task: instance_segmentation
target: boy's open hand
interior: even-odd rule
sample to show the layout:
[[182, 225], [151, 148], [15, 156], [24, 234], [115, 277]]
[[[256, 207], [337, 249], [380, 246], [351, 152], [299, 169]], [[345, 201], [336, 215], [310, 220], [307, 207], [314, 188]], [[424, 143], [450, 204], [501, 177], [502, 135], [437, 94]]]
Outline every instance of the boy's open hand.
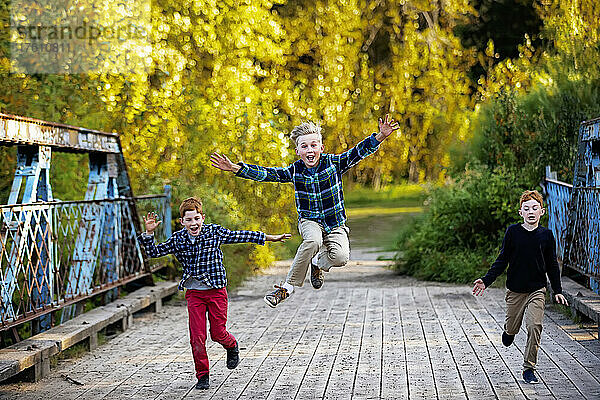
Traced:
[[389, 114], [386, 114], [384, 120], [379, 119], [379, 132], [376, 136], [376, 139], [381, 142], [393, 133], [394, 131], [399, 129], [399, 125], [397, 121], [393, 121], [395, 120], [390, 118]]
[[143, 218], [145, 224], [146, 232], [146, 233], [151, 234], [158, 226], [163, 221], [157, 221], [157, 214], [153, 212], [149, 212], [146, 217], [144, 215]]
[[486, 287], [482, 279], [477, 279], [474, 283], [473, 291], [473, 295], [477, 296], [482, 295]]
[[280, 241], [282, 242], [286, 240], [291, 238], [291, 234], [287, 233], [283, 234], [277, 235], [272, 235], [266, 234], [266, 241], [278, 242]]
[[227, 156], [219, 154], [215, 152], [210, 157], [212, 166], [221, 170], [226, 171], [232, 172], [236, 173], [241, 167], [237, 164], [232, 163]]
[[568, 303], [568, 302], [565, 297], [561, 294], [556, 294], [554, 297], [555, 302], [559, 304], [562, 304], [566, 306], [570, 305]]

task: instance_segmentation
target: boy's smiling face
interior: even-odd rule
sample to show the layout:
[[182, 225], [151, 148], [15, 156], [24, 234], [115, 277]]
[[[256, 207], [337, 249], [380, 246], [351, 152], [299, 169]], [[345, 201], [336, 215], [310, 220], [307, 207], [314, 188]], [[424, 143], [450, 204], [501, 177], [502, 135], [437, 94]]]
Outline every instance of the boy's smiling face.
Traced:
[[205, 216], [201, 213], [196, 210], [189, 210], [184, 213], [183, 218], [180, 218], [180, 221], [190, 235], [195, 236], [199, 235], [205, 218]]
[[311, 168], [317, 166], [319, 162], [320, 156], [324, 149], [322, 142], [321, 135], [314, 133], [303, 135], [297, 139], [296, 153], [304, 163], [307, 167]]
[[533, 227], [537, 227], [541, 216], [545, 214], [545, 208], [542, 207], [538, 201], [534, 199], [530, 199], [530, 200], [523, 202], [519, 211], [519, 215], [523, 218], [525, 224]]

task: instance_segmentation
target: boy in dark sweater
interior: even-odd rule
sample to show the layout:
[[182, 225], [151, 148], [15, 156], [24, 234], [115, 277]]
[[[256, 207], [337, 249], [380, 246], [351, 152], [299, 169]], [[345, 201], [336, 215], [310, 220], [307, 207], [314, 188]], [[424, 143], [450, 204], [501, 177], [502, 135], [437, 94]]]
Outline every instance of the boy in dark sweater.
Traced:
[[523, 219], [524, 223], [510, 225], [506, 231], [499, 255], [484, 277], [474, 282], [473, 295], [481, 295], [508, 266], [506, 285], [507, 289], [505, 300], [507, 304], [506, 317], [502, 341], [505, 346], [510, 346], [519, 330], [525, 316], [527, 334], [527, 341], [524, 353], [523, 378], [526, 383], [539, 383], [534, 373], [541, 336], [546, 294], [547, 275], [550, 281], [555, 301], [560, 304], [569, 305], [562, 293], [560, 274], [556, 253], [556, 244], [552, 231], [539, 225], [540, 218], [545, 212], [542, 195], [535, 191], [524, 191], [521, 197], [519, 214]]

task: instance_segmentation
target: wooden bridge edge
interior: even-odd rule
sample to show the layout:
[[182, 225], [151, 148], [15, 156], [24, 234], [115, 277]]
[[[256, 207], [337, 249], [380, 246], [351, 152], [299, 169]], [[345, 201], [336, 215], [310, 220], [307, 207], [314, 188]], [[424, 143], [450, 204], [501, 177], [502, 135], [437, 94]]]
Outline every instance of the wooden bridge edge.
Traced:
[[144, 309], [151, 307], [155, 312], [161, 310], [163, 299], [172, 295], [178, 291], [178, 282], [165, 281], [141, 288], [109, 304], [94, 309], [47, 331], [0, 350], [0, 383], [10, 378], [22, 373], [26, 380], [37, 381], [50, 374], [50, 358], [70, 347], [85, 340], [89, 340], [89, 351], [96, 349], [98, 342], [98, 332], [109, 325], [120, 322], [122, 332], [133, 324], [133, 314]]

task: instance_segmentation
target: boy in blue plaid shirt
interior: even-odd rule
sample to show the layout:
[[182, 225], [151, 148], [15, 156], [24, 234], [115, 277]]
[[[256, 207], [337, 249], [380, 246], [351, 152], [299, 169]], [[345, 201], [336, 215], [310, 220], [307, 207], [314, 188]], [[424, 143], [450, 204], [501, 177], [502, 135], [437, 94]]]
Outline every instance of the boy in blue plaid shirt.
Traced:
[[283, 241], [291, 237], [291, 234], [271, 235], [260, 232], [240, 230], [235, 232], [215, 224], [204, 224], [205, 217], [200, 200], [192, 197], [184, 200], [180, 206], [180, 221], [184, 228], [176, 232], [164, 242], [158, 245], [154, 243], [153, 232], [162, 221], [157, 221], [155, 213], [149, 213], [144, 219], [146, 231], [139, 236], [139, 240], [149, 257], [160, 257], [172, 253], [182, 265], [183, 275], [179, 285], [180, 290], [186, 289], [186, 296], [189, 319], [190, 341], [198, 380], [196, 389], [209, 389], [209, 363], [205, 346], [207, 313], [210, 324], [211, 340], [221, 344], [227, 351], [227, 368], [232, 369], [239, 364], [239, 347], [236, 339], [226, 329], [228, 298], [226, 288], [227, 283], [222, 251], [219, 245], [231, 243], [255, 243], [264, 245], [265, 241]]
[[[310, 264], [311, 270], [311, 284], [317, 290], [324, 284], [323, 271], [329, 271], [331, 267], [342, 267], [348, 262], [350, 251], [342, 187], [342, 174], [378, 149], [379, 144], [399, 128], [398, 123], [386, 115], [384, 120], [379, 119], [379, 132], [370, 135], [353, 148], [341, 154], [330, 154], [324, 153], [320, 126], [311, 122], [302, 123], [292, 130], [291, 137], [296, 146], [297, 161], [287, 167], [265, 167], [243, 163], [234, 164], [226, 156], [215, 153], [211, 155], [211, 161], [213, 166], [224, 171], [234, 172], [236, 176], [262, 182], [293, 182], [295, 191], [295, 202], [299, 217], [298, 228], [303, 240], [293, 261], [285, 282], [280, 286], [275, 284], [275, 290], [265, 296], [264, 301], [273, 308], [290, 296], [295, 286], [302, 287]], [[319, 253], [316, 264], [311, 260]]]

